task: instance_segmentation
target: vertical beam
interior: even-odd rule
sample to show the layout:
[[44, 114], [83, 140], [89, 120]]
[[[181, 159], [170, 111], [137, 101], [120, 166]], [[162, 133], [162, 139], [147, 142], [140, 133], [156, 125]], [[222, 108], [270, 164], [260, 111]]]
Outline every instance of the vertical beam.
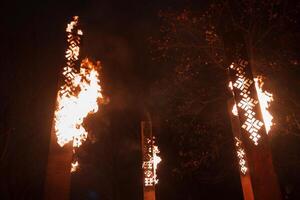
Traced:
[[[244, 200], [254, 200], [254, 196], [252, 186], [250, 174], [248, 169], [244, 172], [243, 173], [241, 168], [240, 170], [239, 168], [240, 178], [243, 194]], [[233, 115], [232, 113], [232, 109], [234, 105], [234, 101], [235, 100], [231, 99], [229, 100], [228, 101], [228, 111], [230, 118], [233, 135], [235, 139], [237, 139], [241, 138], [240, 127], [240, 123], [238, 117]], [[235, 149], [237, 153], [239, 150], [239, 146], [237, 145], [237, 141], [235, 141]], [[246, 163], [245, 164], [245, 165], [247, 168], [248, 160], [245, 155], [243, 158]], [[243, 161], [238, 157], [237, 159], [238, 161], [239, 162]], [[239, 167], [241, 167], [240, 163], [239, 163]]]
[[269, 142], [263, 122], [263, 120], [255, 87], [252, 73], [251, 64], [249, 61], [246, 45], [241, 33], [237, 31], [231, 31], [224, 35], [224, 39], [225, 53], [228, 60], [233, 63], [229, 68], [229, 78], [233, 85], [233, 91], [235, 103], [237, 104], [238, 109], [238, 114], [240, 123], [241, 139], [244, 145], [248, 160], [248, 164], [252, 185], [255, 200], [264, 200], [268, 199], [277, 200], [281, 200], [281, 194], [276, 174], [274, 170], [270, 146]]
[[57, 200], [62, 199], [66, 200], [70, 199], [70, 186], [71, 172], [70, 174], [73, 151], [72, 142], [69, 143], [63, 146], [65, 147], [60, 147], [57, 142], [57, 138], [54, 131], [54, 122], [51, 130], [51, 134], [50, 143], [48, 161], [45, 182], [45, 187], [44, 200]]
[[141, 143], [142, 147], [143, 165], [143, 186], [144, 200], [155, 200], [155, 191], [154, 172], [154, 165], [152, 161], [151, 162], [151, 158], [153, 158], [153, 142], [152, 129], [152, 125], [151, 121], [142, 121], [141, 124]]

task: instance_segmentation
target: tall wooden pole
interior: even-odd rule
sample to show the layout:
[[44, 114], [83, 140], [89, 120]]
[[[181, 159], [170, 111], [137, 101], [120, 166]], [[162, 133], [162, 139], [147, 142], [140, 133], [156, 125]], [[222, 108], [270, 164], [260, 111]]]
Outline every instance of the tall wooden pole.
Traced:
[[232, 90], [235, 103], [237, 106], [238, 116], [240, 123], [241, 139], [244, 146], [247, 157], [254, 197], [257, 200], [281, 200], [281, 194], [280, 189], [274, 169], [272, 160], [272, 156], [269, 142], [264, 125], [253, 77], [251, 66], [248, 56], [246, 45], [241, 33], [237, 31], [230, 31], [224, 36], [226, 58], [232, 63], [228, 69], [229, 73], [229, 78], [232, 84]]
[[240, 177], [244, 200], [254, 200], [253, 188], [252, 187], [251, 179], [248, 167], [248, 161], [247, 157], [244, 153], [244, 147], [241, 141], [240, 123], [238, 117], [239, 116], [234, 116], [232, 113], [232, 109], [234, 105], [234, 101], [235, 100], [232, 99], [228, 100], [228, 111], [230, 118], [233, 135], [234, 136], [235, 148], [237, 155], [237, 159], [239, 167]]
[[72, 142], [67, 144], [62, 147], [58, 145], [56, 135], [52, 126], [49, 151], [48, 162], [45, 183], [45, 188], [44, 199], [47, 200], [60, 200], [58, 199], [66, 200], [70, 199], [70, 193], [71, 165], [73, 152]]
[[[73, 149], [72, 142], [70, 142], [61, 146], [58, 144], [54, 126], [55, 121], [53, 120], [51, 131], [51, 136], [49, 150], [48, 162], [45, 183], [45, 188], [44, 199], [51, 200], [65, 200], [69, 199], [70, 188], [71, 170], [71, 166], [73, 153]], [[79, 65], [79, 48], [81, 40], [82, 34], [83, 34], [78, 24], [78, 16], [74, 16], [72, 21], [68, 24], [66, 28], [67, 36], [67, 42], [68, 46], [66, 52], [65, 59], [66, 57], [66, 66], [65, 66], [62, 74], [64, 83], [60, 88], [58, 95], [67, 94], [71, 96], [75, 93], [76, 87], [73, 87], [73, 79]]]
[[153, 140], [152, 129], [152, 125], [151, 121], [142, 121], [141, 124], [141, 143], [142, 147], [143, 167], [143, 192], [144, 200], [155, 200], [155, 178], [154, 173], [155, 175], [154, 168], [154, 164], [151, 160], [153, 157]]

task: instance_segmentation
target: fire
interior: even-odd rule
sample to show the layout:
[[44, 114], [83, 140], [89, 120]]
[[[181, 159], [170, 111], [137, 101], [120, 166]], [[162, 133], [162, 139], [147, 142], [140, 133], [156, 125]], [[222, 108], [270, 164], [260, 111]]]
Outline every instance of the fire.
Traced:
[[71, 172], [73, 172], [77, 171], [77, 170], [79, 166], [79, 165], [78, 161], [74, 161], [76, 162], [72, 162], [71, 165]]
[[240, 169], [241, 173], [245, 175], [247, 172], [248, 171], [246, 159], [246, 154], [244, 148], [242, 146], [242, 142], [239, 138], [235, 137], [236, 143], [235, 143], [237, 151], [237, 155], [239, 162]]
[[158, 155], [160, 152], [158, 148], [158, 146], [154, 145], [153, 148], [153, 158], [154, 174], [154, 180], [155, 184], [157, 184], [159, 180], [157, 177], [156, 170], [157, 172], [157, 167], [158, 165], [161, 161], [162, 160]]
[[[55, 133], [57, 137], [57, 142], [62, 148], [66, 143], [72, 142], [73, 148], [73, 153], [75, 153], [75, 148], [79, 147], [82, 143], [82, 142], [86, 140], [88, 133], [83, 125], [85, 119], [88, 115], [98, 111], [98, 101], [102, 96], [98, 70], [100, 67], [100, 63], [98, 62], [94, 64], [86, 58], [81, 63], [79, 69], [76, 69], [79, 58], [81, 36], [84, 34], [78, 27], [78, 16], [74, 16], [72, 21], [66, 27], [68, 47], [65, 55], [66, 61], [66, 65], [63, 69], [62, 74], [64, 78], [64, 83], [58, 92], [57, 96], [56, 109], [54, 115], [54, 123]], [[71, 172], [75, 172], [79, 168], [79, 163], [76, 159], [71, 164]]]
[[157, 172], [158, 165], [161, 161], [162, 160], [159, 156], [158, 154], [160, 153], [158, 146], [155, 145], [155, 140], [154, 136], [152, 139], [148, 138], [145, 140], [147, 141], [146, 144], [146, 160], [143, 161], [143, 163], [142, 167], [144, 171], [144, 185], [147, 186], [153, 186], [158, 183]]
[[[238, 116], [238, 113], [237, 106], [238, 105], [234, 104], [232, 109], [232, 113], [234, 116]], [[233, 90], [233, 85], [231, 81], [230, 81], [228, 85], [229, 88], [232, 92]]]
[[273, 123], [272, 124], [273, 117], [269, 111], [268, 110], [269, 106], [270, 108], [270, 103], [274, 100], [272, 94], [266, 91], [264, 91], [263, 92], [262, 87], [264, 83], [261, 76], [256, 76], [258, 77], [254, 78], [255, 86], [256, 88], [259, 101], [262, 114], [267, 134], [269, 132]]
[[[257, 93], [260, 106], [262, 112], [262, 116], [264, 121], [265, 127], [267, 134], [270, 130], [272, 125], [274, 125], [273, 121], [272, 123], [273, 117], [269, 111], [268, 110], [269, 107], [271, 102], [274, 101], [273, 96], [270, 92], [261, 90], [264, 84], [264, 83], [261, 76], [257, 76], [254, 80]], [[232, 113], [234, 116], [238, 116], [237, 104], [234, 104], [232, 109]], [[232, 91], [233, 89], [232, 82], [230, 81], [228, 86]]]
[[102, 97], [98, 69], [100, 64], [98, 63], [95, 65], [86, 58], [81, 62], [80, 69], [77, 71], [75, 67], [79, 57], [80, 48], [79, 48], [81, 37], [84, 33], [78, 27], [78, 16], [75, 16], [72, 21], [68, 24], [66, 29], [67, 35], [68, 48], [66, 52], [67, 65], [64, 69], [63, 74], [65, 83], [58, 92], [57, 99], [57, 106], [54, 117], [55, 121], [55, 132], [57, 137], [57, 141], [60, 146], [64, 146], [66, 143], [73, 142], [73, 147], [79, 147], [86, 139], [88, 134], [83, 125], [84, 120], [88, 115], [98, 111], [98, 105], [97, 100]]
[[[79, 73], [73, 73], [74, 77], [70, 85], [66, 85], [58, 92], [57, 101], [57, 109], [55, 112], [55, 131], [58, 139], [57, 141], [60, 146], [64, 146], [67, 142], [73, 141], [73, 147], [79, 147], [82, 143], [82, 141], [85, 141], [87, 137], [87, 132], [83, 126], [84, 119], [90, 114], [98, 111], [98, 105], [97, 100], [102, 97], [101, 92], [101, 88], [99, 82], [99, 75], [97, 69], [100, 66], [96, 65], [96, 66], [87, 59], [82, 61]], [[75, 90], [79, 93], [71, 94], [67, 93], [66, 90]]]
[[237, 106], [238, 105], [234, 104], [232, 109], [232, 113], [234, 116], [238, 116], [238, 113]]

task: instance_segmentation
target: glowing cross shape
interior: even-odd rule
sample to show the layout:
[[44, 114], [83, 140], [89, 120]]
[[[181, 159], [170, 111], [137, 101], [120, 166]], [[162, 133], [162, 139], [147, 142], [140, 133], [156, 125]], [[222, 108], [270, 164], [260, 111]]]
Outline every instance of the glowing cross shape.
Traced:
[[258, 133], [259, 129], [263, 126], [263, 123], [255, 118], [253, 117], [251, 118], [247, 118], [247, 119], [243, 125], [242, 126], [243, 129], [247, 130], [250, 134], [249, 138], [253, 140], [253, 141], [255, 145], [259, 144], [257, 143], [259, 138], [261, 137]]
[[241, 173], [245, 175], [248, 169], [246, 166], [247, 163], [246, 162], [245, 158], [246, 154], [243, 148], [242, 147], [242, 142], [239, 138], [235, 137], [237, 150], [237, 156], [239, 160], [240, 169]]
[[252, 110], [255, 105], [256, 103], [257, 105], [257, 101], [256, 101], [253, 99], [249, 97], [245, 98], [245, 97], [238, 103], [238, 107], [239, 107], [246, 111], [248, 110]]

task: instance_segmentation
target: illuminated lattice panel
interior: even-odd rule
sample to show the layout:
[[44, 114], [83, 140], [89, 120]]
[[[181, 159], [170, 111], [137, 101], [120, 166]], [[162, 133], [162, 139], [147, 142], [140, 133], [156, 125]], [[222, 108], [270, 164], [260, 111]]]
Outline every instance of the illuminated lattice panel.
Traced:
[[242, 125], [242, 129], [249, 135], [249, 137], [255, 145], [258, 145], [259, 140], [261, 137], [261, 129], [263, 126], [263, 120], [259, 117], [257, 113], [260, 112], [259, 103], [256, 95], [255, 94], [255, 87], [250, 67], [247, 61], [239, 59], [237, 63], [233, 63], [230, 65], [231, 79], [230, 87], [233, 91], [237, 107], [239, 117]]
[[144, 140], [144, 144], [143, 161], [144, 181], [144, 185], [147, 187], [150, 186], [154, 186], [155, 184], [154, 166], [153, 157], [153, 143], [152, 139], [148, 138], [145, 138]]
[[75, 89], [76, 88], [72, 87], [77, 71], [75, 67], [76, 67], [76, 63], [79, 59], [80, 47], [81, 35], [82, 37], [83, 33], [81, 29], [78, 28], [79, 24], [78, 20], [79, 20], [78, 16], [74, 16], [72, 21], [68, 24], [66, 29], [67, 35], [67, 41], [68, 45], [67, 49], [65, 53], [65, 57], [67, 60], [66, 65], [63, 69], [63, 73], [64, 79], [65, 84], [61, 87], [61, 92], [62, 94], [67, 93], [65, 94], [70, 94], [74, 93]]
[[247, 175], [246, 174], [248, 170], [246, 158], [246, 154], [244, 149], [242, 145], [242, 141], [236, 137], [235, 138], [236, 144], [235, 142], [237, 154], [240, 170], [240, 171], [243, 175]]
[[161, 158], [158, 155], [160, 152], [158, 148], [159, 147], [155, 145], [155, 141], [153, 136], [152, 139], [146, 138], [144, 146], [144, 159], [143, 163], [144, 177], [144, 183], [146, 187], [149, 186], [153, 186], [157, 184], [158, 182], [158, 180], [156, 172], [158, 164], [161, 162]]

